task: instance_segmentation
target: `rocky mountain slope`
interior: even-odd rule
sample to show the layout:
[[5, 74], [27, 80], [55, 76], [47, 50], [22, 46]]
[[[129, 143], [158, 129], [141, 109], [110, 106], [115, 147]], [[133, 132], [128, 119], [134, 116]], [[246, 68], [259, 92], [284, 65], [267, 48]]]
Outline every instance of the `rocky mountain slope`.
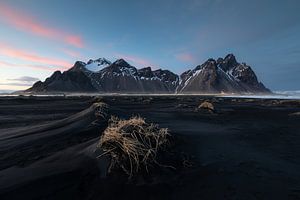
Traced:
[[235, 57], [232, 53], [223, 58], [217, 59], [219, 60], [209, 59], [203, 64], [198, 66], [192, 70], [189, 70], [181, 74], [180, 79], [180, 83], [176, 90], [177, 93], [239, 93], [266, 93], [271, 91], [260, 82], [259, 82], [252, 68], [244, 63], [241, 64], [237, 62]]
[[154, 71], [149, 67], [138, 69], [128, 63], [124, 59], [119, 59], [112, 63], [103, 57], [96, 60], [90, 60], [86, 63], [77, 61], [72, 68], [62, 73], [57, 71], [43, 82], [39, 81], [26, 91], [29, 92], [89, 92], [112, 93], [202, 93], [219, 93], [223, 92], [230, 93], [261, 93], [270, 92], [263, 84], [258, 81], [256, 76], [251, 67], [243, 63], [238, 63], [233, 55], [229, 54], [224, 58], [219, 58], [218, 60], [210, 59], [201, 65], [197, 66], [195, 69], [186, 71], [179, 76], [168, 70], [159, 69]]
[[32, 87], [25, 91], [30, 92], [52, 92], [56, 91], [67, 92], [97, 92], [97, 91], [93, 86], [89, 78], [81, 71], [66, 71], [62, 73], [60, 71], [56, 71], [48, 78], [43, 82], [39, 81], [35, 83]]

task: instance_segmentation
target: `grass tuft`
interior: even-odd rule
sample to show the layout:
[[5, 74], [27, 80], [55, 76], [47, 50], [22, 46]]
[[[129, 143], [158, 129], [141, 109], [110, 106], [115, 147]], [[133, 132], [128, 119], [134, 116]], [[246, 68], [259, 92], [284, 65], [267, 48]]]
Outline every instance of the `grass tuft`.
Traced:
[[147, 172], [149, 167], [155, 164], [159, 165], [157, 161], [157, 156], [160, 151], [165, 149], [169, 143], [168, 136], [169, 136], [168, 129], [164, 128], [159, 128], [158, 125], [150, 123], [151, 124], [146, 123], [144, 118], [138, 117], [133, 117], [128, 120], [123, 120], [116, 117], [110, 117], [109, 125], [101, 137], [98, 147], [102, 149], [104, 153], [99, 156], [105, 155], [109, 155], [111, 159], [110, 167], [108, 171], [111, 172], [111, 170], [117, 168], [121, 168], [130, 178], [139, 172], [141, 170], [146, 168]]

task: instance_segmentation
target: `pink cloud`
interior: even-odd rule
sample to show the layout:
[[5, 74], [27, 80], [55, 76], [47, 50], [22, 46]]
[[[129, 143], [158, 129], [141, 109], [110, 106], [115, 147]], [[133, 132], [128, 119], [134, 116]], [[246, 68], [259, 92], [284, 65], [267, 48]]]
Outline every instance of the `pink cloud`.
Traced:
[[37, 55], [37, 54], [30, 52], [27, 51], [29, 50], [24, 51], [20, 49], [18, 49], [2, 44], [0, 44], [0, 54], [10, 57], [18, 59], [20, 59], [36, 63], [44, 64], [49, 65], [60, 66], [66, 68], [71, 66], [72, 64], [64, 60], [49, 58]]
[[179, 61], [194, 62], [195, 60], [195, 58], [193, 57], [194, 56], [188, 53], [181, 53], [176, 55], [176, 59], [181, 60]]
[[43, 37], [56, 40], [61, 41], [69, 45], [76, 46], [74, 47], [82, 48], [84, 45], [83, 41], [81, 37], [77, 35], [66, 33], [65, 31], [54, 28], [40, 22], [35, 19], [31, 16], [27, 14], [13, 8], [3, 3], [0, 3], [0, 18], [8, 23], [12, 26], [19, 30]]
[[65, 38], [65, 40], [66, 42], [73, 45], [74, 46], [81, 48], [85, 47], [84, 46], [82, 39], [78, 36], [72, 35], [68, 36]]
[[143, 67], [148, 66], [153, 66], [155, 65], [151, 62], [145, 59], [135, 56], [129, 55], [119, 54], [115, 54], [116, 57], [125, 59], [126, 60], [133, 62], [135, 64], [143, 66]]

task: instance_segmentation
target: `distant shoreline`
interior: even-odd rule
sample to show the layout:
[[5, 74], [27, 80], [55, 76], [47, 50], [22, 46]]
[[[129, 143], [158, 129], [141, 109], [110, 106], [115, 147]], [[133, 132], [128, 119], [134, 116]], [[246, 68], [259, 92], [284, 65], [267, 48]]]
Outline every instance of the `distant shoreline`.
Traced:
[[293, 95], [282, 93], [277, 93], [275, 92], [271, 94], [249, 94], [245, 93], [245, 94], [223, 93], [212, 93], [190, 94], [159, 94], [150, 93], [152, 94], [132, 93], [95, 93], [65, 92], [57, 92], [37, 93], [18, 92], [8, 93], [0, 93], [0, 97], [9, 96], [13, 97], [22, 96], [35, 96], [39, 97], [48, 96], [201, 96], [225, 98], [234, 98], [265, 99], [283, 99], [300, 100], [300, 92], [295, 90], [296, 94], [297, 95]]

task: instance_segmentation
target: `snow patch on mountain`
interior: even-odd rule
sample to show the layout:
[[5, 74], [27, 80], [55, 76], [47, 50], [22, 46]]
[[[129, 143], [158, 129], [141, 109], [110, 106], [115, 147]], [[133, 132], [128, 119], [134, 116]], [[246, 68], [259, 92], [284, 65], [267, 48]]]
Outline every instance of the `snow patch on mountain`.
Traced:
[[183, 85], [182, 90], [189, 84], [191, 80], [192, 80], [202, 72], [202, 68], [201, 68], [197, 70], [196, 70], [191, 74], [193, 75], [189, 75], [191, 76], [184, 82], [184, 87]]
[[102, 69], [110, 65], [111, 63], [110, 61], [104, 58], [98, 58], [100, 59], [93, 60], [89, 60], [87, 64], [85, 66], [86, 69], [93, 72], [98, 72]]

